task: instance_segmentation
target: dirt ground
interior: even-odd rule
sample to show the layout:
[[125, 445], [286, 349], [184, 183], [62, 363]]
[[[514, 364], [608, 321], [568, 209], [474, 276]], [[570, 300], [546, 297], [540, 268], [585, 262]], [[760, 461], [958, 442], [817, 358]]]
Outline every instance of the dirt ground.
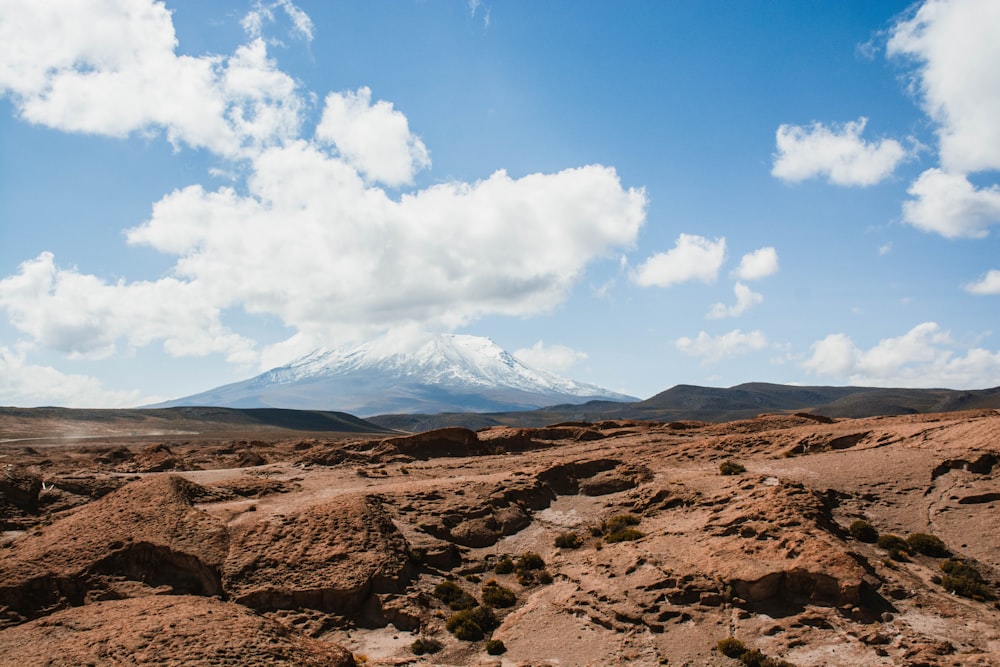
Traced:
[[[0, 424], [0, 664], [117, 664], [602, 665], [1000, 665], [1000, 517], [1000, 412], [980, 411], [836, 421], [812, 415], [769, 415], [727, 424], [614, 421], [533, 429], [496, 428], [476, 433], [457, 428], [397, 437], [259, 431], [179, 432], [128, 429], [130, 425]], [[447, 626], [457, 613], [441, 591], [447, 580], [486, 615], [474, 640], [459, 639]], [[722, 655], [718, 642], [733, 637], [768, 663]], [[183, 618], [209, 618], [202, 641], [193, 642]], [[883, 539], [875, 544], [849, 528], [863, 520]], [[922, 533], [940, 538], [942, 552], [905, 538]], [[514, 597], [491, 606], [486, 599], [501, 588]], [[502, 643], [503, 653], [488, 654], [486, 639]], [[420, 654], [417, 639], [437, 652]]]

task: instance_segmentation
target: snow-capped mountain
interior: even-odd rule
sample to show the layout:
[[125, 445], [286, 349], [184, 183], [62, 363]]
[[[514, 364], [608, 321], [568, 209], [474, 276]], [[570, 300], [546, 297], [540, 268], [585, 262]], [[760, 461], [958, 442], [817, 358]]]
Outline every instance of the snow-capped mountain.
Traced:
[[266, 407], [345, 411], [362, 417], [380, 414], [528, 410], [557, 404], [586, 402], [592, 400], [633, 401], [638, 399], [592, 385], [576, 382], [549, 372], [529, 368], [488, 338], [465, 335], [426, 335], [402, 342], [389, 338], [382, 338], [348, 350], [319, 349], [286, 365], [273, 369], [251, 379], [172, 401], [156, 406], [208, 405], [239, 408]]

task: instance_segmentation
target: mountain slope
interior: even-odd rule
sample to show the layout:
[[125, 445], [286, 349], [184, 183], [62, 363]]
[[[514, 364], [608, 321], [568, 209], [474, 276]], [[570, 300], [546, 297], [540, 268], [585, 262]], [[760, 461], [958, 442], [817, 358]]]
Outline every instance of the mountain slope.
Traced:
[[369, 420], [385, 427], [403, 430], [424, 430], [445, 426], [463, 426], [474, 428], [496, 425], [536, 427], [563, 421], [598, 421], [610, 419], [633, 419], [666, 422], [685, 420], [720, 422], [752, 418], [762, 413], [790, 413], [804, 411], [836, 418], [856, 418], [980, 409], [1000, 409], [1000, 387], [977, 390], [923, 389], [852, 387], [795, 386], [764, 383], [749, 383], [727, 388], [702, 387], [691, 385], [678, 385], [643, 401], [624, 403], [596, 401], [573, 405], [554, 405], [528, 412], [495, 412], [487, 414], [387, 415], [374, 416]]
[[402, 343], [382, 338], [349, 350], [320, 349], [287, 365], [273, 369], [253, 378], [161, 404], [155, 407], [206, 405], [246, 408], [268, 407], [313, 410], [339, 410], [362, 416], [390, 413], [414, 413], [512, 411], [529, 410], [558, 403], [579, 403], [596, 399], [630, 401], [637, 399], [590, 385], [576, 382], [551, 373], [529, 368], [487, 338], [462, 335], [428, 335]]

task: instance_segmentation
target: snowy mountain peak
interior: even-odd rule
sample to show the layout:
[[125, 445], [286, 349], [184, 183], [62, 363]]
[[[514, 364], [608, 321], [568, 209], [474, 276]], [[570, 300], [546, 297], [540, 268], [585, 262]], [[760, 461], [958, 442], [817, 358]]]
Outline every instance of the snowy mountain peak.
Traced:
[[341, 410], [364, 416], [391, 412], [500, 411], [537, 408], [560, 403], [579, 403], [597, 399], [627, 401], [636, 399], [592, 385], [577, 382], [545, 371], [529, 368], [489, 338], [455, 334], [423, 334], [418, 336], [385, 336], [348, 349], [321, 348], [287, 364], [246, 381], [168, 403], [172, 405], [208, 404], [235, 407], [274, 407]]

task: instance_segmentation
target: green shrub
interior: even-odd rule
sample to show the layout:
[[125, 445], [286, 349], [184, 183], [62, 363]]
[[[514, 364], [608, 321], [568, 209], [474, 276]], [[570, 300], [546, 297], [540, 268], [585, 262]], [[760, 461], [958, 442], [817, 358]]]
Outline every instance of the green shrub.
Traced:
[[501, 586], [496, 581], [490, 581], [482, 588], [482, 599], [484, 604], [496, 608], [504, 608], [513, 606], [516, 602], [516, 594], [508, 588]]
[[718, 641], [716, 647], [719, 652], [728, 657], [733, 658], [738, 658], [747, 651], [747, 649], [743, 642], [733, 637], [728, 637]]
[[576, 549], [583, 545], [583, 540], [576, 532], [564, 532], [557, 536], [555, 540], [555, 545], [557, 548], [568, 549]]
[[746, 651], [739, 656], [739, 660], [748, 667], [763, 667], [764, 663], [768, 659], [758, 648]]
[[939, 568], [947, 574], [941, 577], [941, 585], [947, 590], [961, 596], [981, 601], [993, 599], [994, 595], [978, 570], [969, 562], [959, 559], [950, 559], [942, 562]]
[[604, 540], [609, 543], [614, 543], [638, 540], [646, 535], [642, 532], [633, 528], [623, 528], [621, 530], [605, 535]]
[[880, 535], [877, 539], [876, 543], [878, 547], [885, 549], [889, 551], [910, 552], [910, 545], [902, 538], [892, 533]]
[[627, 527], [639, 525], [640, 519], [634, 515], [630, 514], [625, 514], [621, 515], [617, 515], [602, 523], [602, 534], [618, 532]]
[[539, 570], [545, 568], [545, 562], [539, 553], [529, 551], [521, 555], [518, 559], [515, 565], [515, 571], [522, 571]]
[[552, 583], [553, 579], [552, 575], [547, 570], [543, 569], [541, 570], [525, 570], [518, 572], [517, 577], [518, 583], [523, 586], [530, 586], [536, 584], [548, 585]]
[[446, 604], [453, 610], [457, 611], [474, 607], [478, 604], [474, 597], [465, 591], [453, 581], [448, 580], [440, 582], [435, 588], [433, 595]]
[[465, 641], [477, 641], [483, 639], [486, 633], [497, 627], [497, 619], [489, 608], [478, 606], [471, 608], [462, 610], [448, 618], [446, 622], [446, 628], [459, 639]]
[[443, 646], [441, 642], [432, 638], [417, 638], [411, 645], [411, 650], [414, 655], [433, 654], [442, 650]]
[[719, 467], [720, 473], [723, 475], [737, 475], [746, 472], [746, 468], [741, 464], [730, 459], [722, 462]]
[[878, 531], [867, 521], [860, 519], [853, 522], [849, 528], [849, 532], [853, 538], [861, 542], [870, 543], [874, 543], [879, 539]]
[[935, 557], [947, 557], [951, 555], [950, 551], [942, 540], [934, 535], [923, 533], [915, 533], [908, 536], [907, 543], [912, 551], [928, 556]]
[[494, 572], [497, 574], [509, 574], [514, 572], [515, 566], [514, 562], [509, 555], [503, 555], [497, 562], [494, 568]]
[[500, 655], [506, 652], [506, 648], [504, 644], [501, 640], [488, 640], [485, 645], [486, 651], [489, 655]]
[[645, 536], [642, 532], [631, 527], [640, 524], [640, 519], [634, 515], [630, 514], [625, 514], [621, 515], [617, 515], [601, 523], [601, 533], [604, 539], [608, 543], [614, 543], [626, 541], [632, 541]]

